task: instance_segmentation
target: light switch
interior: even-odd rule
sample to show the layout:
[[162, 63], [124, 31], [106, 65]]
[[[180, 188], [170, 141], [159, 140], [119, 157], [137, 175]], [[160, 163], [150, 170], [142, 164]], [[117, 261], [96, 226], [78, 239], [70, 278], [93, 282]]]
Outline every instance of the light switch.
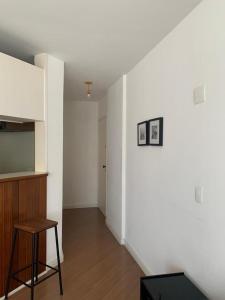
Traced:
[[199, 86], [194, 89], [193, 96], [194, 104], [198, 104], [203, 103], [206, 101], [206, 88], [203, 84], [202, 86]]
[[200, 204], [202, 204], [204, 200], [203, 198], [203, 194], [204, 190], [202, 186], [196, 186], [195, 189], [195, 201]]

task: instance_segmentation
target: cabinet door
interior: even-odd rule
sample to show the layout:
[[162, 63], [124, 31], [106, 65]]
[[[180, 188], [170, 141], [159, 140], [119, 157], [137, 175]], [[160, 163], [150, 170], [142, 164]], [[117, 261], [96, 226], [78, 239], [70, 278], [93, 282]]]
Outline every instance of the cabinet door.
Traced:
[[[34, 178], [22, 180], [19, 181], [19, 223], [30, 219], [37, 218], [46, 218], [46, 177], [37, 177], [39, 178]], [[19, 235], [19, 250], [18, 254], [19, 260], [19, 268], [22, 268], [30, 264], [31, 264], [32, 251], [31, 235], [26, 233], [20, 232]], [[39, 256], [39, 260], [44, 263], [46, 262], [46, 232], [40, 233]], [[31, 269], [28, 269], [20, 274], [20, 279], [26, 281], [30, 280], [31, 276]], [[39, 269], [39, 273], [43, 272], [46, 268], [40, 265]]]
[[[18, 182], [14, 181], [15, 182], [10, 182], [0, 183], [0, 297], [3, 296], [8, 271], [9, 261], [11, 251], [13, 227], [14, 223], [18, 222]], [[16, 270], [18, 267], [18, 249], [17, 247], [14, 259], [13, 270]], [[18, 285], [16, 282], [12, 281], [10, 289], [15, 289]]]

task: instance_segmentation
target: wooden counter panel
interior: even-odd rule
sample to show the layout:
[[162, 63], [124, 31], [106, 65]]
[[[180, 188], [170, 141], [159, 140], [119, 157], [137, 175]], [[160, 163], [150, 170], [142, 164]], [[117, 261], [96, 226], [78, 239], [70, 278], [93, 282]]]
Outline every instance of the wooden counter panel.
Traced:
[[[0, 182], [0, 297], [4, 295], [4, 289], [8, 271], [9, 258], [11, 251], [13, 227], [14, 223], [22, 222], [34, 218], [46, 218], [46, 199], [47, 179], [46, 174], [42, 176], [28, 178], [10, 182]], [[17, 242], [17, 246], [13, 269], [16, 270], [31, 264], [31, 235], [23, 233], [20, 233]], [[46, 232], [40, 234], [40, 246], [39, 257], [41, 262], [46, 262]], [[26, 272], [22, 272], [20, 278], [23, 280], [29, 280], [31, 271], [27, 270]], [[19, 285], [14, 281], [12, 281], [11, 290], [15, 289]], [[40, 273], [44, 271], [44, 267], [40, 267], [39, 271]]]
[[[18, 182], [8, 182], [6, 183], [0, 183], [0, 258], [1, 256], [0, 263], [0, 273], [2, 279], [2, 274], [8, 274], [9, 260], [11, 251], [12, 243], [12, 236], [14, 223], [18, 223]], [[16, 253], [14, 259], [14, 263], [13, 268], [15, 271], [18, 267], [18, 244], [17, 246]], [[5, 280], [0, 280], [0, 296], [4, 293], [5, 284]], [[19, 284], [14, 281], [11, 285], [10, 289], [12, 290], [16, 288]], [[6, 279], [6, 276], [3, 277]]]

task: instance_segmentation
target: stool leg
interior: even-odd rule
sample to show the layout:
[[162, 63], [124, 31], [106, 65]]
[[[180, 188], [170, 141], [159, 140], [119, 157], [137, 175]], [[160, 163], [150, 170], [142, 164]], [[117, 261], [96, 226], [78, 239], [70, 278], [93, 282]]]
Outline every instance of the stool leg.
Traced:
[[36, 246], [35, 248], [36, 240], [36, 234], [32, 234], [32, 265], [31, 280], [31, 300], [35, 299], [34, 298], [34, 285], [35, 269], [35, 252], [36, 248], [35, 250]]
[[38, 280], [38, 276], [39, 264], [39, 233], [37, 233], [36, 238], [36, 268], [35, 273], [36, 271], [35, 278], [36, 276], [35, 282], [39, 281]]
[[5, 291], [5, 299], [8, 299], [8, 295], [10, 286], [10, 280], [12, 275], [13, 263], [15, 249], [17, 236], [18, 230], [16, 229], [14, 229], [13, 234], [13, 238], [11, 254], [9, 265], [9, 268], [7, 281]]
[[60, 294], [63, 295], [62, 279], [61, 272], [60, 258], [59, 251], [58, 236], [57, 226], [53, 227], [55, 228], [55, 232], [56, 246], [57, 255], [58, 269], [59, 278], [60, 290]]

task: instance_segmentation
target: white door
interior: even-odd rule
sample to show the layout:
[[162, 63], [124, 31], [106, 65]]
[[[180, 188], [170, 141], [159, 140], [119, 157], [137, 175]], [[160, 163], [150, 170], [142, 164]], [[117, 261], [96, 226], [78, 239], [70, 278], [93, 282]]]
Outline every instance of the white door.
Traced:
[[105, 215], [106, 213], [106, 118], [103, 118], [99, 120], [99, 194], [99, 207], [103, 214]]

